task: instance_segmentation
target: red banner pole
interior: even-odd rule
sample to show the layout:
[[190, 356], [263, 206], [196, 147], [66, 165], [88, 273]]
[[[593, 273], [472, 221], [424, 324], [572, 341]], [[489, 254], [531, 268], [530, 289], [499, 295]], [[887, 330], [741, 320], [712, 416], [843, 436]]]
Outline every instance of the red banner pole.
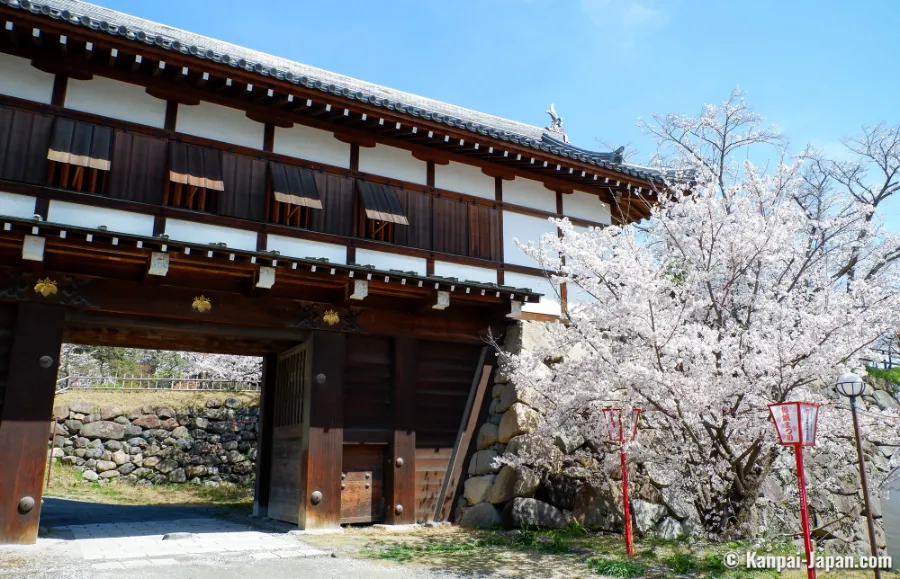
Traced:
[[632, 526], [629, 501], [628, 480], [627, 474], [626, 457], [624, 446], [620, 446], [620, 452], [623, 480], [624, 523], [625, 527], [626, 550], [628, 556], [633, 556], [633, 547]]
[[804, 544], [806, 555], [808, 579], [816, 579], [816, 570], [813, 565], [814, 559], [814, 553], [811, 538], [804, 468], [802, 449], [802, 444], [795, 444], [795, 452], [799, 489], [801, 519], [804, 536]]

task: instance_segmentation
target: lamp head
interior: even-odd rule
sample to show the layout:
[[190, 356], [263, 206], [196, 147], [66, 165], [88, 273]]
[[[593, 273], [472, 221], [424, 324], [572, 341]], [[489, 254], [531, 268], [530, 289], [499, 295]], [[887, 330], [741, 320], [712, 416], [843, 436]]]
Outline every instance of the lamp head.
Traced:
[[861, 377], [853, 373], [846, 373], [839, 377], [836, 382], [835, 387], [838, 393], [848, 397], [859, 396], [864, 394], [867, 386]]

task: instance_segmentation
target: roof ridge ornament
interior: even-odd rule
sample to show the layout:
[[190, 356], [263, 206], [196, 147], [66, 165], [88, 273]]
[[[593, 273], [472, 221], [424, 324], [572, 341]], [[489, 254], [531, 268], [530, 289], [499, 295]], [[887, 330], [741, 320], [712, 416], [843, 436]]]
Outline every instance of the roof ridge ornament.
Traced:
[[552, 103], [546, 112], [551, 118], [551, 123], [544, 129], [547, 131], [561, 136], [561, 140], [565, 143], [569, 142], [568, 136], [566, 134], [563, 129], [563, 118], [557, 114], [554, 103]]

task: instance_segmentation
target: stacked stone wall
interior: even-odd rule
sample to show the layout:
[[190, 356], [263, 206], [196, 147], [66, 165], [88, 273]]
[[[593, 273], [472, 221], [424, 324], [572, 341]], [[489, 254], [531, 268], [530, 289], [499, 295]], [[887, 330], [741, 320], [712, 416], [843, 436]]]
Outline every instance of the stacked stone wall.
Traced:
[[209, 399], [202, 408], [176, 410], [170, 406], [146, 406], [126, 411], [114, 406], [99, 406], [84, 402], [71, 402], [55, 406], [50, 431], [53, 458], [78, 470], [84, 482], [121, 482], [146, 485], [190, 483], [214, 486], [225, 481], [250, 488], [254, 483], [257, 448], [258, 407], [244, 407], [237, 398]]

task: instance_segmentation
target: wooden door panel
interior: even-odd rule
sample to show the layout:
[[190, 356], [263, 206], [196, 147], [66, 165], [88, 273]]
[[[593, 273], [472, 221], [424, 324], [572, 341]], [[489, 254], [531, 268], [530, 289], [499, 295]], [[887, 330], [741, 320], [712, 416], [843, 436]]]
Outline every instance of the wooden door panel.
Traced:
[[387, 447], [383, 445], [345, 445], [343, 451], [343, 464], [341, 502], [341, 523], [355, 523], [378, 522], [384, 520], [384, 469]]

